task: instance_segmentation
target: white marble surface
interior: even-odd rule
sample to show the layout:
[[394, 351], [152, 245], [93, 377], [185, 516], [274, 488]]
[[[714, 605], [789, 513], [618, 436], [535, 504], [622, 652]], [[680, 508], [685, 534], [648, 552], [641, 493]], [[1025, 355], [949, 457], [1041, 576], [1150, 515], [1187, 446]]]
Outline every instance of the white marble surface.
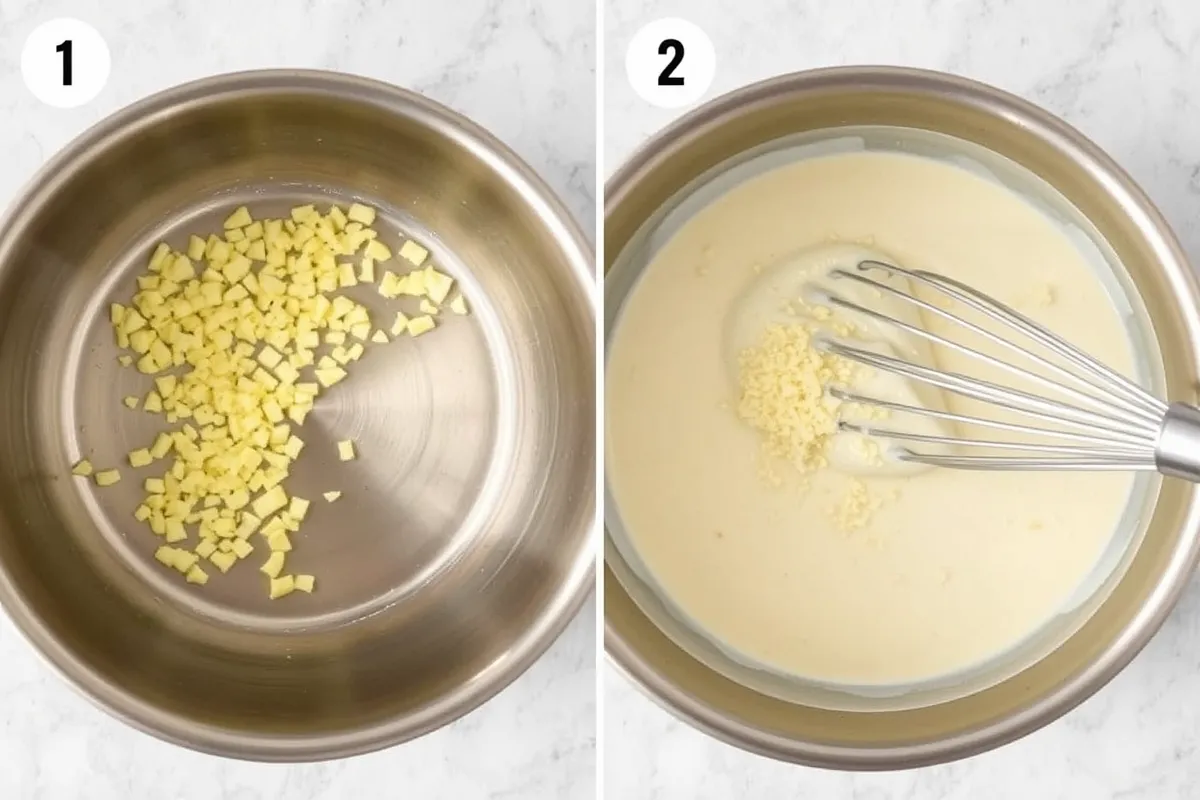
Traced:
[[[175, 83], [225, 71], [278, 66], [324, 67], [367, 75], [416, 89], [476, 119], [512, 146], [546, 177], [591, 232], [594, 218], [595, 110], [595, 6], [593, 0], [458, 0], [433, 4], [414, 0], [181, 0], [147, 3], [88, 0], [0, 0], [0, 153], [0, 203], [5, 203], [42, 161], [88, 125], [128, 102]], [[211, 758], [166, 745], [114, 722], [51, 676], [8, 622], [0, 617], [0, 797], [4, 800], [340, 800], [347, 798], [519, 798], [575, 800], [594, 796], [595, 744], [595, 606], [591, 602], [544, 658], [496, 699], [451, 727], [390, 751], [334, 763], [303, 766], [257, 765]], [[22, 42], [33, 25], [56, 16], [78, 16], [101, 30], [112, 52], [113, 70], [107, 89], [87, 108], [61, 112], [40, 105], [25, 89], [18, 70]]]
[[[775, 74], [821, 65], [886, 63], [942, 69], [986, 81], [1036, 101], [1077, 125], [1128, 169], [1164, 211], [1198, 265], [1200, 249], [1200, 6], [1191, 1], [1005, 0], [688, 0], [607, 0], [604, 43], [605, 105], [604, 166], [610, 173], [639, 142], [677, 115], [648, 107], [627, 87], [623, 53], [630, 36], [645, 22], [662, 16], [682, 16], [704, 27], [716, 45], [717, 69], [711, 96]], [[853, 775], [790, 767], [743, 753], [699, 734], [656, 708], [609, 667], [604, 678], [605, 796], [625, 800], [753, 800], [791, 797], [809, 800], [1068, 800], [1200, 798], [1200, 583], [1196, 583], [1154, 641], [1119, 678], [1066, 718], [1011, 746], [961, 763], [903, 773]]]

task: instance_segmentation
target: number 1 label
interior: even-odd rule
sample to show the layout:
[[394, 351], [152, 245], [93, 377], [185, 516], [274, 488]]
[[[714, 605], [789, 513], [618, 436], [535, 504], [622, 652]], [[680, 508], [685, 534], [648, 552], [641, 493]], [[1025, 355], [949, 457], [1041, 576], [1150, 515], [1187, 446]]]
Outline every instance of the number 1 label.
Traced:
[[110, 52], [101, 34], [88, 23], [76, 19], [62, 18], [46, 22], [34, 29], [26, 40], [21, 58], [22, 75], [26, 85], [32, 94], [44, 103], [57, 108], [75, 108], [85, 105], [99, 95], [108, 80], [111, 68]]
[[62, 54], [62, 82], [63, 86], [72, 86], [72, 60], [71, 56], [72, 48], [72, 42], [68, 39], [60, 43], [55, 49], [55, 51]]

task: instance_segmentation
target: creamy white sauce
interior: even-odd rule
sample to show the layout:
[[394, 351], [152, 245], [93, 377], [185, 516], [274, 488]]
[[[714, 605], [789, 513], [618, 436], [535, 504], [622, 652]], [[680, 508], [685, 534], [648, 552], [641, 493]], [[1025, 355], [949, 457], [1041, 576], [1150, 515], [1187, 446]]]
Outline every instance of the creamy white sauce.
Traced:
[[[697, 212], [658, 250], [624, 304], [607, 352], [607, 479], [631, 547], [659, 590], [700, 630], [741, 661], [833, 685], [900, 685], [960, 671], [1013, 647], [1070, 601], [1096, 565], [1126, 508], [1134, 479], [1126, 474], [978, 473], [943, 470], [872, 472], [835, 457], [829, 469], [773, 487], [758, 474], [759, 439], [731, 410], [737, 389], [730, 359], [772, 321], [817, 260], [842, 259], [866, 247], [908, 267], [948, 274], [1012, 304], [1118, 370], [1132, 372], [1132, 355], [1122, 319], [1097, 275], [1065, 229], [1004, 187], [958, 166], [894, 153], [853, 152], [808, 158], [745, 181]], [[853, 475], [877, 494], [897, 497], [882, 505], [866, 528], [848, 533], [837, 530], [827, 510], [841, 499]], [[881, 391], [963, 411], [970, 406], [893, 381]], [[909, 339], [879, 332], [882, 345], [918, 360], [929, 357]], [[962, 357], [939, 351], [939, 367], [986, 375]], [[932, 330], [953, 333], [933, 320], [922, 320]]]

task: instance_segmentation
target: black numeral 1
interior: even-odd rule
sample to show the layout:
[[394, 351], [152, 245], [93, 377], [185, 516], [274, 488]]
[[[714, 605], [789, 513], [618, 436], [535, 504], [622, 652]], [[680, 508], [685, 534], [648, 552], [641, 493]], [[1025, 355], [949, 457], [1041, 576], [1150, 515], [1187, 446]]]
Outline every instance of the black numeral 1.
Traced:
[[59, 44], [55, 49], [55, 51], [62, 54], [63, 70], [63, 85], [68, 86], [72, 85], [72, 42], [68, 39]]

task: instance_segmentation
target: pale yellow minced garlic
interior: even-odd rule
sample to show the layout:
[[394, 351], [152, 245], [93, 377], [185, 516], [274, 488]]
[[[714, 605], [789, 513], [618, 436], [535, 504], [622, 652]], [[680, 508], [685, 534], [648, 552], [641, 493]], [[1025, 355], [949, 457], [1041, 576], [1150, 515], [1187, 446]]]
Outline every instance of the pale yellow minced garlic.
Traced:
[[859, 480], [852, 480], [845, 494], [838, 505], [831, 510], [832, 517], [838, 529], [844, 532], [851, 532], [865, 527], [871, 520], [876, 512], [882, 504], [882, 499], [871, 494], [864, 483]]
[[855, 366], [852, 362], [814, 348], [810, 332], [802, 325], [773, 325], [766, 330], [757, 345], [746, 349], [739, 355], [739, 385], [738, 416], [762, 435], [764, 449], [769, 456], [787, 461], [802, 473], [824, 466], [828, 441], [837, 431], [836, 409], [827, 401], [825, 390], [830, 383], [848, 383], [854, 374]]

